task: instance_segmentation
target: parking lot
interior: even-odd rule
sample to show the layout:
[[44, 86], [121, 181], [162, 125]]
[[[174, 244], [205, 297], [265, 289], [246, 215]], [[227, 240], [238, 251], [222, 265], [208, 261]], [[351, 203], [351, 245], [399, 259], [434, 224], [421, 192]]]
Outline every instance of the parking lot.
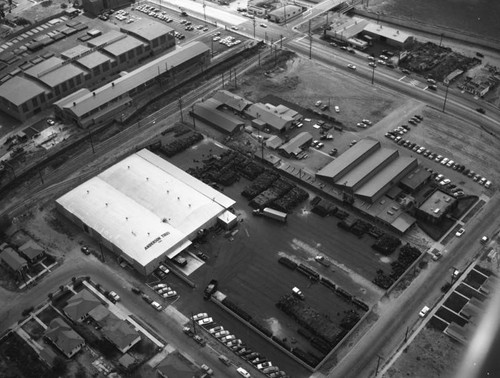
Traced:
[[[262, 339], [211, 302], [204, 301], [202, 292], [211, 279], [219, 280], [219, 290], [250, 314], [253, 318], [272, 330], [274, 334], [292, 345], [314, 353], [314, 349], [297, 333], [298, 324], [274, 305], [284, 295], [290, 294], [293, 287], [298, 287], [304, 294], [306, 303], [320, 312], [327, 314], [337, 323], [343, 318], [345, 312], [356, 308], [322, 285], [309, 281], [306, 277], [279, 264], [278, 258], [285, 256], [307, 265], [369, 305], [376, 303], [383, 291], [370, 282], [378, 269], [389, 270], [391, 258], [383, 258], [369, 247], [375, 240], [368, 236], [361, 239], [338, 228], [336, 218], [322, 218], [310, 212], [309, 202], [302, 203], [288, 218], [288, 224], [283, 224], [269, 219], [252, 216], [250, 207], [240, 194], [243, 189], [249, 182], [242, 178], [238, 183], [224, 189], [224, 193], [237, 201], [235, 209], [241, 220], [237, 233], [229, 239], [222, 234], [210, 236], [207, 243], [199, 245], [199, 249], [208, 256], [207, 262], [188, 277], [197, 284], [194, 292], [172, 276], [167, 278], [168, 285], [181, 295], [175, 305], [185, 314], [207, 312], [225, 327], [230, 329], [248, 344], [262, 352], [286, 371], [297, 369], [297, 363]], [[213, 153], [220, 151], [217, 146], [209, 141], [205, 141], [169, 160], [183, 169], [191, 167]], [[326, 267], [313, 260], [318, 255], [324, 255], [333, 263]]]

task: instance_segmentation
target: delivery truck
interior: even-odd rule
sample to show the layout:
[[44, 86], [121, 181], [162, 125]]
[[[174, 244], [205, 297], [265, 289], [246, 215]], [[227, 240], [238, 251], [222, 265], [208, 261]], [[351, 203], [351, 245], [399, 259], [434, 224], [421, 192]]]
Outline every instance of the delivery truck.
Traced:
[[263, 209], [253, 210], [253, 214], [257, 216], [263, 216], [277, 220], [282, 222], [286, 222], [287, 220], [287, 213], [286, 213], [266, 207], [266, 208]]

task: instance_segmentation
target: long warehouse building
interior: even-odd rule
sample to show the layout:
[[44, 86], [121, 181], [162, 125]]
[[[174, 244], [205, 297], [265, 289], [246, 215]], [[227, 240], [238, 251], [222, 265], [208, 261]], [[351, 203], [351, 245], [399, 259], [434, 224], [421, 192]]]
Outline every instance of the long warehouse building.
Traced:
[[236, 202], [148, 150], [144, 149], [130, 156], [57, 199], [56, 204], [59, 211], [79, 226], [89, 235], [126, 261], [142, 274], [147, 275], [153, 272], [164, 259], [172, 259], [188, 247], [197, 235], [199, 230], [213, 226], [220, 219], [223, 223], [230, 209]]

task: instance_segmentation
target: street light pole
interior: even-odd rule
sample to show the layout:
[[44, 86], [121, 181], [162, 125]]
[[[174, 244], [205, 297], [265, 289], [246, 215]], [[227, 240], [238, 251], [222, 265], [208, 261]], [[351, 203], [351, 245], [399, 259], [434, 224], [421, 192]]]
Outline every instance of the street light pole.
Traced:
[[203, 1], [203, 6], [204, 20], [206, 24], [206, 14], [205, 10], [206, 6], [205, 1]]
[[447, 100], [448, 93], [449, 87], [449, 83], [446, 87], [446, 91], [444, 100], [442, 112], [445, 112], [445, 108]]
[[372, 67], [372, 76], [371, 83], [373, 86], [374, 82], [374, 77], [375, 67], [375, 63]]
[[256, 29], [255, 31], [256, 27], [256, 21], [254, 17], [253, 20], [253, 37], [255, 40], [256, 34]]

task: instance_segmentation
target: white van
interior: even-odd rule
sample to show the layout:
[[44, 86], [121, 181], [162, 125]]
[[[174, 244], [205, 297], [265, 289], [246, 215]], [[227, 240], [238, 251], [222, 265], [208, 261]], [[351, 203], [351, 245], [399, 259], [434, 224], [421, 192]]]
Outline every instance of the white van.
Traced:
[[237, 367], [237, 372], [242, 376], [246, 378], [251, 378], [251, 375], [244, 369], [240, 367], [238, 369]]

